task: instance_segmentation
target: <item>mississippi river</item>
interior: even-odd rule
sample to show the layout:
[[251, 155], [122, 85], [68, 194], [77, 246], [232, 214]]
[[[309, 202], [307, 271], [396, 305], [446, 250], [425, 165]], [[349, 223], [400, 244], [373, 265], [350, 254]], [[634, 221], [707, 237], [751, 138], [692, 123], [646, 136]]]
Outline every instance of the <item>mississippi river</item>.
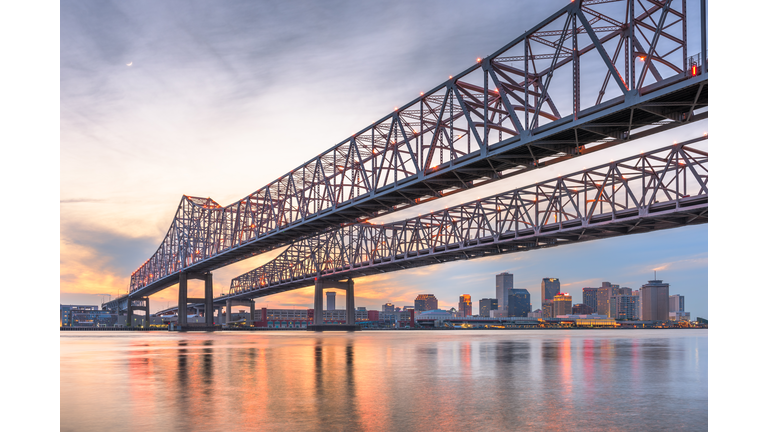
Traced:
[[707, 378], [708, 338], [706, 329], [674, 329], [670, 330], [522, 330], [366, 331], [354, 333], [283, 331], [198, 333], [144, 332], [62, 332], [60, 336], [61, 431], [497, 431], [599, 431], [706, 430], [708, 417]]

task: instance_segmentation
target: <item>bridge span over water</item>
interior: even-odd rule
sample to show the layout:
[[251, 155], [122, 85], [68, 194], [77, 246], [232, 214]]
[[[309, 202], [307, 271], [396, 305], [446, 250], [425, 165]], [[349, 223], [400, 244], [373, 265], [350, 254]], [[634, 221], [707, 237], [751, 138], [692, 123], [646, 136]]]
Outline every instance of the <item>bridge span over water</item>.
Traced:
[[[576, 0], [488, 56], [380, 119], [241, 200], [224, 207], [209, 198], [183, 197], [166, 236], [157, 251], [131, 275], [129, 294], [104, 305], [131, 310], [136, 301], [148, 302], [148, 296], [176, 284], [184, 287], [179, 304], [197, 299], [186, 299], [186, 280], [191, 277], [206, 280], [206, 301], [212, 309], [212, 270], [291, 243], [290, 252], [331, 235], [373, 234], [373, 228], [359, 222], [487, 183], [529, 171], [707, 118], [708, 94], [707, 29], [705, 12], [697, 23], [688, 19], [686, 3], [681, 0], [654, 1], [642, 0]], [[398, 236], [402, 231], [393, 226], [377, 235], [395, 235], [387, 244], [393, 259], [369, 258], [368, 271], [386, 271], [423, 262], [466, 258], [488, 253], [489, 245], [459, 252], [441, 244], [427, 261], [411, 257], [413, 240]], [[497, 231], [496, 251], [541, 247], [540, 242], [574, 242], [575, 226], [559, 222], [559, 235], [538, 239], [551, 220], [527, 234], [518, 219], [513, 242]], [[243, 280], [233, 281], [229, 296], [248, 297], [243, 291], [255, 289]], [[688, 33], [699, 30], [701, 44], [689, 53]], [[579, 223], [598, 223], [579, 207]], [[462, 225], [481, 213], [458, 212]], [[637, 202], [636, 211], [650, 211], [655, 203]], [[436, 237], [459, 236], [461, 229], [447, 229]], [[377, 257], [377, 246], [359, 244], [369, 250], [366, 257]], [[594, 231], [586, 231], [577, 238], [600, 238]], [[421, 229], [437, 222], [410, 221]], [[355, 277], [361, 270], [350, 269], [348, 277]], [[632, 230], [642, 230], [645, 219]], [[508, 206], [520, 208], [521, 201]]]

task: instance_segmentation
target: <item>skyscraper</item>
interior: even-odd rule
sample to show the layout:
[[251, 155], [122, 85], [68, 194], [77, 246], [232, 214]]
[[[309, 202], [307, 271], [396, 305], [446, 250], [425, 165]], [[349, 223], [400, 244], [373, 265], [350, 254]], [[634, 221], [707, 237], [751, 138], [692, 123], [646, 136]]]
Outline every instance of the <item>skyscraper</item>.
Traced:
[[555, 295], [557, 295], [560, 291], [560, 282], [558, 278], [543, 278], [541, 285], [541, 294], [542, 304], [546, 300], [554, 300]]
[[496, 275], [496, 298], [498, 302], [498, 309], [507, 312], [508, 310], [508, 291], [513, 288], [513, 275], [506, 272]]
[[528, 290], [524, 289], [510, 289], [508, 296], [508, 317], [523, 317], [527, 316], [527, 313], [531, 311], [530, 294]]
[[642, 320], [647, 321], [667, 321], [669, 318], [669, 284], [663, 283], [662, 280], [650, 280], [648, 284], [641, 286], [642, 310]]
[[384, 312], [391, 313], [395, 311], [395, 306], [393, 303], [389, 302], [383, 305], [382, 306], [382, 312]]
[[421, 312], [430, 310], [434, 310], [438, 308], [438, 301], [436, 297], [432, 294], [418, 294], [414, 302], [414, 311]]
[[589, 307], [593, 311], [589, 313], [597, 313], [597, 294], [598, 288], [589, 288], [585, 287], [583, 290], [583, 304]]
[[677, 294], [669, 296], [669, 312], [673, 312], [684, 311], [684, 296]]
[[553, 317], [556, 317], [560, 315], [566, 315], [571, 314], [572, 310], [572, 297], [567, 293], [559, 293], [554, 296], [553, 303]]
[[480, 300], [479, 307], [479, 315], [482, 317], [490, 317], [491, 315], [490, 310], [498, 310], [498, 299], [491, 299], [485, 298]]
[[601, 287], [597, 289], [597, 305], [596, 312], [601, 315], [610, 315], [610, 297], [618, 293], [619, 285], [613, 285], [609, 282], [603, 282]]
[[465, 317], [472, 316], [472, 307], [471, 296], [468, 294], [464, 294], [459, 297], [458, 308], [458, 312], [460, 317]]
[[335, 310], [335, 300], [336, 292], [328, 291], [326, 291], [327, 302], [327, 306], [326, 310]]
[[635, 320], [639, 319], [639, 297], [632, 295], [615, 295], [610, 298], [610, 317], [619, 320]]

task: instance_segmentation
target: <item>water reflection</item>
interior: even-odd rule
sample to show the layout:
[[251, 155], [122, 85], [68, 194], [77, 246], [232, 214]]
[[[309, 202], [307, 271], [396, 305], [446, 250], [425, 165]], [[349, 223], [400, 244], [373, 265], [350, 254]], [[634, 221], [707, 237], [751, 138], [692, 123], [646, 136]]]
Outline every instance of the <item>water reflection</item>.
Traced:
[[674, 424], [677, 430], [703, 430], [707, 424], [707, 330], [634, 331], [414, 332], [308, 333], [304, 332], [191, 334], [148, 333], [114, 336], [61, 335], [61, 430], [128, 430], [138, 428], [153, 430], [391, 430], [412, 429], [435, 430], [545, 430], [657, 430]]

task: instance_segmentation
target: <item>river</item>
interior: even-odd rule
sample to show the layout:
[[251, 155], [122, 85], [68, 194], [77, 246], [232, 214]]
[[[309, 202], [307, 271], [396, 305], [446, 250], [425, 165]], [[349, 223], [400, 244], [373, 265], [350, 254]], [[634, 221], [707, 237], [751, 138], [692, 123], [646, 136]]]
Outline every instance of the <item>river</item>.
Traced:
[[60, 418], [62, 431], [339, 431], [382, 431], [535, 430], [590, 431], [706, 430], [708, 417], [707, 329], [668, 329], [664, 330], [518, 330], [364, 331], [355, 333], [284, 331], [194, 333], [162, 332], [62, 332], [60, 336]]

